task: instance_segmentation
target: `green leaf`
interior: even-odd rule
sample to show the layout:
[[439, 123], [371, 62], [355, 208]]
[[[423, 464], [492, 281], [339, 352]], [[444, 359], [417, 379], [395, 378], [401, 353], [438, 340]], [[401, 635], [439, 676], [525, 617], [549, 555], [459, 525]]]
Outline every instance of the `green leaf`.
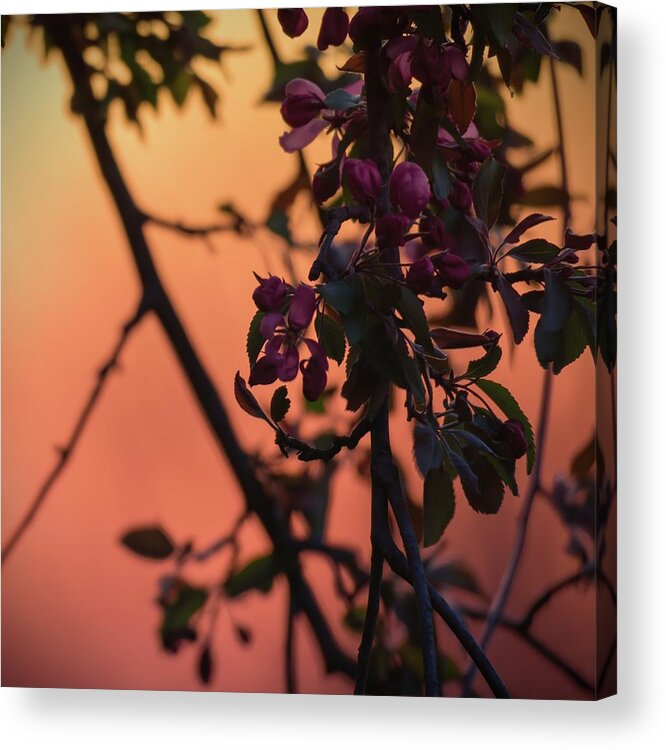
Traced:
[[441, 152], [437, 150], [432, 163], [433, 191], [436, 198], [440, 200], [447, 198], [451, 190], [452, 185], [452, 181], [448, 166]]
[[188, 626], [190, 620], [195, 613], [200, 610], [206, 601], [209, 593], [204, 589], [190, 586], [189, 584], [181, 584], [178, 588], [175, 600], [163, 605], [164, 615], [161, 631], [163, 639], [170, 633], [174, 631], [178, 631]]
[[440, 588], [455, 588], [475, 594], [483, 595], [483, 592], [476, 577], [468, 567], [464, 563], [456, 561], [445, 563], [427, 570], [428, 578], [435, 587]]
[[586, 323], [577, 305], [573, 310], [562, 329], [550, 331], [545, 328], [542, 317], [535, 328], [534, 344], [540, 364], [545, 368], [552, 362], [554, 374], [558, 374], [567, 366], [579, 358], [585, 350], [588, 343], [588, 337], [586, 331]]
[[428, 323], [423, 306], [418, 296], [407, 287], [402, 285], [400, 298], [397, 303], [397, 308], [403, 319], [414, 333], [415, 340], [428, 351], [432, 351], [432, 343]]
[[277, 209], [271, 212], [271, 213], [266, 221], [266, 227], [272, 232], [286, 241], [289, 245], [293, 244], [293, 239], [290, 228], [289, 216], [286, 212], [280, 209]]
[[235, 598], [251, 590], [256, 589], [264, 593], [268, 593], [272, 587], [274, 579], [279, 571], [273, 555], [257, 557], [240, 570], [232, 574], [224, 584], [226, 594], [231, 598]]
[[155, 560], [162, 560], [171, 556], [175, 550], [175, 546], [167, 534], [159, 526], [151, 526], [134, 529], [125, 533], [121, 539], [122, 544], [134, 553], [143, 557]]
[[407, 388], [411, 394], [416, 408], [420, 410], [424, 408], [425, 404], [425, 392], [420, 370], [414, 359], [401, 349], [399, 352], [399, 358]]
[[438, 468], [442, 465], [443, 455], [443, 449], [436, 430], [430, 425], [416, 422], [414, 427], [413, 436], [413, 454], [415, 462], [421, 474], [425, 477], [430, 470]]
[[523, 340], [529, 329], [529, 312], [522, 300], [521, 296], [506, 279], [501, 273], [497, 278], [497, 289], [506, 309], [512, 331], [514, 341], [517, 345]]
[[455, 132], [455, 128], [447, 119], [443, 117], [444, 109], [441, 102], [431, 103], [426, 96], [419, 96], [413, 119], [411, 131], [411, 142], [413, 150], [414, 161], [422, 167], [426, 172], [430, 172], [436, 148], [439, 127], [448, 124]]
[[547, 263], [555, 259], [560, 252], [560, 247], [543, 239], [534, 239], [526, 242], [513, 248], [507, 254], [524, 262], [529, 263]]
[[343, 315], [350, 311], [353, 301], [353, 292], [349, 283], [344, 279], [339, 281], [331, 281], [319, 286], [318, 290], [323, 299], [333, 308]]
[[570, 316], [573, 304], [572, 299], [565, 282], [561, 275], [552, 273], [549, 269], [544, 269], [545, 294], [541, 304], [541, 323], [544, 331], [561, 331]]
[[515, 198], [515, 202], [518, 204], [531, 207], [547, 207], [556, 206], [563, 207], [570, 199], [569, 194], [560, 187], [556, 186], [545, 185], [536, 187], [528, 190], [520, 196]]
[[209, 643], [205, 643], [199, 655], [198, 668], [198, 674], [201, 681], [205, 684], [209, 684], [211, 679], [212, 673], [213, 663], [211, 649]]
[[277, 423], [283, 420], [289, 410], [291, 403], [290, 399], [288, 397], [288, 392], [287, 387], [283, 385], [276, 389], [272, 397], [270, 405], [270, 413], [273, 420]]
[[476, 380], [476, 385], [483, 390], [504, 413], [510, 419], [517, 419], [523, 426], [528, 445], [527, 450], [527, 467], [528, 473], [531, 473], [535, 461], [536, 453], [533, 429], [528, 419], [509, 390], [502, 385], [493, 381], [482, 379]]
[[482, 165], [474, 180], [472, 189], [474, 206], [478, 217], [486, 224], [489, 229], [494, 225], [498, 217], [502, 198], [502, 188], [506, 167], [490, 156]]
[[336, 89], [328, 94], [325, 98], [324, 103], [324, 108], [340, 111], [344, 111], [358, 106], [360, 102], [360, 96], [351, 94], [344, 89]]
[[363, 631], [367, 609], [365, 606], [353, 605], [348, 609], [343, 618], [344, 625], [350, 630], [356, 633], [360, 633]]
[[261, 323], [266, 314], [261, 311], [257, 311], [251, 321], [246, 340], [246, 349], [250, 366], [254, 366], [262, 349], [265, 340], [260, 331]]
[[244, 380], [237, 371], [234, 382], [234, 395], [239, 406], [247, 413], [256, 418], [262, 419], [270, 423], [269, 419], [248, 387]]
[[344, 332], [341, 326], [336, 320], [325, 314], [319, 314], [315, 321], [315, 330], [319, 341], [327, 355], [331, 359], [341, 364], [344, 359], [346, 347]]
[[439, 467], [428, 472], [424, 482], [424, 543], [426, 547], [435, 544], [441, 537], [447, 526], [453, 517], [455, 509], [455, 500], [453, 484], [447, 473], [443, 468]]
[[491, 4], [481, 7], [479, 10], [485, 17], [495, 39], [501, 47], [505, 47], [514, 40], [512, 28], [513, 24], [518, 8], [517, 4], [509, 3], [504, 4]]
[[466, 371], [462, 377], [470, 379], [475, 379], [489, 375], [495, 370], [501, 360], [502, 350], [500, 346], [496, 345], [491, 348], [480, 358], [469, 362]]
[[453, 449], [449, 450], [449, 458], [455, 469], [461, 482], [465, 495], [472, 506], [476, 508], [475, 504], [480, 501], [480, 492], [478, 478], [467, 460], [462, 454], [462, 450], [457, 446], [452, 446], [448, 443], [446, 444]]
[[219, 96], [213, 87], [206, 81], [200, 77], [196, 77], [195, 80], [201, 92], [203, 101], [212, 119], [215, 119], [217, 112], [216, 112]]

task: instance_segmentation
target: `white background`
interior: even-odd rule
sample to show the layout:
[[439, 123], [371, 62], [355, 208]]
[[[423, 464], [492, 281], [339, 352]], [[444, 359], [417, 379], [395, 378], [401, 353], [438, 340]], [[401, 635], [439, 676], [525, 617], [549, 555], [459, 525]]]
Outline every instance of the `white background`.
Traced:
[[[0, 689], [0, 739], [8, 748], [188, 748], [195, 746], [298, 748], [450, 747], [577, 750], [583, 747], [652, 749], [666, 747], [665, 569], [662, 542], [666, 529], [666, 492], [662, 472], [666, 468], [664, 390], [666, 323], [666, 245], [662, 223], [666, 217], [666, 47], [664, 3], [646, 0], [618, 0], [619, 16], [620, 255], [619, 342], [619, 486], [620, 571], [619, 580], [619, 696], [597, 703], [365, 698], [178, 693]], [[1, 13], [209, 8], [211, 0], [84, 2], [15, 2], [0, 2]], [[257, 2], [217, 2], [214, 7], [256, 7]]]

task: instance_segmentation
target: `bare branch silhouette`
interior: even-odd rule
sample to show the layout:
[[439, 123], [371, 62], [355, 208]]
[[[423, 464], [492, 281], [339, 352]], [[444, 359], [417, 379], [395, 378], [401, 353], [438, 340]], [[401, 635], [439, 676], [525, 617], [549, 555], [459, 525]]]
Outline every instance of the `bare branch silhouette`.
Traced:
[[84, 404], [83, 408], [76, 421], [73, 429], [64, 446], [58, 449], [59, 456], [57, 462], [44, 479], [36, 495], [25, 514], [2, 548], [2, 562], [6, 561], [32, 523], [56, 482], [68, 464], [72, 456], [102, 394], [109, 376], [118, 366], [119, 360], [131, 333], [143, 318], [148, 310], [142, 301], [136, 311], [121, 328], [120, 336], [114, 346], [110, 355], [98, 371], [95, 383]]

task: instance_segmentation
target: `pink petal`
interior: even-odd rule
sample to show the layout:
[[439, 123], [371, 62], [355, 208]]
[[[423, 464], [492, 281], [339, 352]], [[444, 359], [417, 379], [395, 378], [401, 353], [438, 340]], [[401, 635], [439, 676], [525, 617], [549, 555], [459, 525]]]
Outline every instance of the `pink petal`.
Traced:
[[280, 137], [279, 142], [284, 151], [291, 153], [302, 149], [314, 141], [317, 136], [327, 127], [327, 123], [320, 119], [314, 119], [309, 123], [284, 134]]
[[284, 354], [277, 363], [277, 374], [279, 379], [283, 382], [288, 382], [294, 379], [298, 373], [299, 357], [297, 348], [293, 346], [288, 346], [285, 351]]
[[290, 81], [285, 88], [285, 95], [309, 95], [317, 97], [323, 101], [325, 97], [324, 93], [319, 86], [312, 82], [301, 78], [297, 78]]

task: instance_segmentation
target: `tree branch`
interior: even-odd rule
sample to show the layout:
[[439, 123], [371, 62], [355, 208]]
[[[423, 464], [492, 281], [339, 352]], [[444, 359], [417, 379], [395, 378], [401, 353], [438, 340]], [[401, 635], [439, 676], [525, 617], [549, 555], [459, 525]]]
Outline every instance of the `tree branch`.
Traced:
[[[487, 656], [475, 639], [457, 610], [453, 608], [439, 592], [432, 583], [428, 583], [428, 591], [433, 607], [451, 631], [474, 662], [495, 696], [499, 698], [510, 698], [509, 692]], [[405, 556], [396, 545], [391, 536], [386, 515], [377, 531], [375, 539], [392, 571], [408, 583], [412, 582], [410, 567]]]
[[415, 593], [421, 638], [426, 696], [436, 696], [440, 695], [440, 686], [437, 670], [437, 653], [432, 612], [432, 604], [428, 589], [428, 584], [416, 536], [403, 493], [398, 472], [393, 460], [390, 444], [388, 421], [388, 407], [385, 403], [373, 423], [372, 430], [371, 470], [373, 494], [380, 493], [389, 500], [404, 544], [409, 570], [409, 576]]
[[222, 453], [227, 459], [245, 497], [247, 509], [257, 515], [273, 544], [276, 554], [285, 556], [289, 562], [287, 576], [292, 594], [309, 622], [325, 661], [327, 671], [340, 671], [350, 676], [354, 676], [354, 663], [339, 647], [303, 574], [297, 556], [288, 548], [292, 540], [288, 523], [277, 501], [269, 494], [256, 476], [252, 462], [241, 446], [217, 390], [194, 347], [162, 283], [144, 234], [142, 215], [130, 193], [118, 165], [106, 134], [106, 122], [91, 89], [88, 70], [83, 59], [82, 41], [68, 24], [55, 24], [52, 29], [54, 41], [61, 50], [76, 93], [78, 104], [103, 177], [112, 196], [121, 219], [144, 291], [145, 302], [155, 313]]
[[345, 222], [354, 219], [366, 222], [370, 221], [370, 210], [364, 206], [343, 206], [331, 209], [326, 214], [327, 222], [320, 240], [318, 253], [310, 269], [308, 277], [310, 281], [316, 281], [322, 273], [329, 279], [335, 279], [340, 274], [331, 264], [328, 257], [331, 245]]
[[110, 355], [99, 370], [93, 387], [85, 402], [84, 406], [64, 447], [59, 449], [59, 456], [55, 465], [46, 477], [24, 516], [15, 530], [2, 548], [1, 558], [2, 562], [6, 561], [19, 541], [30, 526], [49, 493], [70, 460], [88, 422], [101, 396], [109, 375], [117, 367], [119, 359], [131, 333], [147, 312], [142, 300], [136, 311], [121, 328], [121, 333]]
[[[367, 682], [379, 610], [384, 559], [379, 547], [372, 541], [371, 563], [369, 589], [366, 613], [361, 640], [358, 652], [357, 668], [355, 690], [356, 695], [366, 694]], [[386, 498], [377, 483], [372, 481], [372, 496], [371, 529], [373, 529], [381, 522], [382, 508], [386, 503]], [[374, 531], [371, 530], [371, 541], [374, 537]]]
[[336, 436], [329, 448], [321, 449], [282, 432], [276, 433], [276, 443], [283, 452], [287, 449], [295, 449], [298, 453], [298, 459], [305, 462], [320, 460], [328, 462], [344, 448], [354, 449], [360, 441], [370, 430], [370, 423], [364, 419], [356, 425], [348, 436]]

